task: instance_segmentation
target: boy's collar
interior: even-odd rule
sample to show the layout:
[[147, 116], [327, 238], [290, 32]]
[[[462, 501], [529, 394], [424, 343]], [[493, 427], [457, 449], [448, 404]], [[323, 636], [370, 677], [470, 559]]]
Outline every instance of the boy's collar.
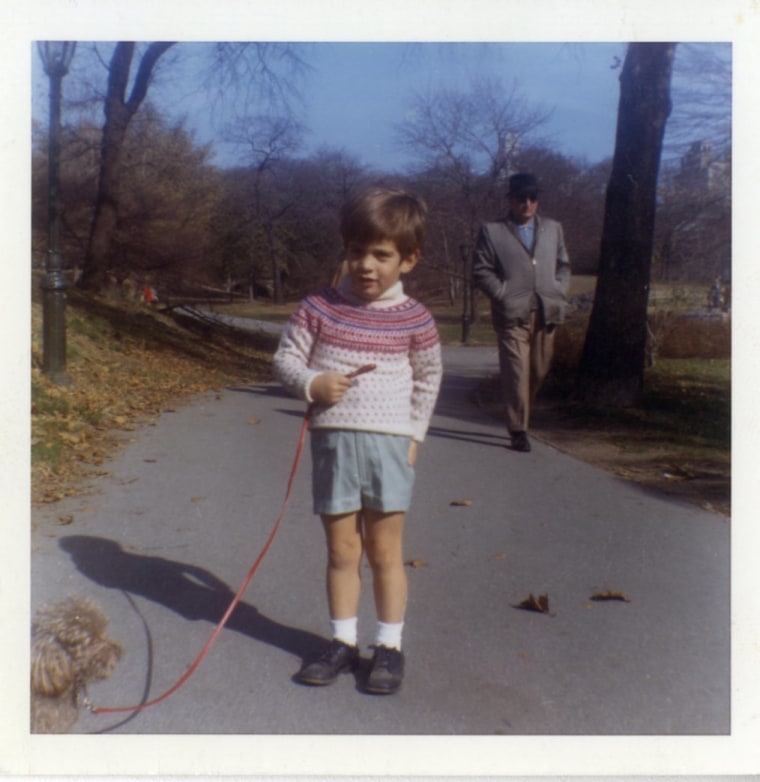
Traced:
[[400, 280], [383, 293], [379, 298], [371, 301], [367, 301], [358, 296], [352, 291], [350, 278], [347, 274], [339, 283], [337, 288], [341, 295], [351, 303], [360, 304], [371, 307], [389, 307], [403, 302], [407, 298], [404, 293], [402, 280]]

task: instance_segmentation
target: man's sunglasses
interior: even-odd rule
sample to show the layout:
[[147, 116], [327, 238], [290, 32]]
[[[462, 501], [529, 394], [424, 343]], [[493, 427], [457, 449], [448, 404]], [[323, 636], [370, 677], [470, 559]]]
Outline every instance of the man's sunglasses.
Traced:
[[528, 201], [535, 202], [538, 200], [538, 194], [536, 193], [516, 195], [509, 196], [519, 202], [524, 202]]

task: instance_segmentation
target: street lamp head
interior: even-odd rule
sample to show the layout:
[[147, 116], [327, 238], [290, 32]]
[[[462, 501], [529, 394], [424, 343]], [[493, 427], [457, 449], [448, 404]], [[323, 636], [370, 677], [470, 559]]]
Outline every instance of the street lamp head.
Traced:
[[48, 76], [58, 76], [62, 77], [67, 74], [73, 58], [76, 47], [76, 42], [70, 41], [44, 41], [37, 44], [39, 54], [43, 64], [45, 72]]

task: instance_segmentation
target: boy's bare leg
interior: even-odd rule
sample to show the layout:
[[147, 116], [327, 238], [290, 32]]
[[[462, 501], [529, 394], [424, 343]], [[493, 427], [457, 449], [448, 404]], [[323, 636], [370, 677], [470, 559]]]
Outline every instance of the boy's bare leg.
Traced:
[[406, 515], [402, 512], [392, 513], [382, 513], [365, 509], [363, 513], [364, 519], [364, 537], [368, 560], [373, 572], [373, 587], [378, 621], [391, 624], [399, 623], [404, 620], [407, 598], [407, 577], [403, 562], [403, 529]]
[[329, 611], [331, 619], [345, 619], [357, 616], [361, 589], [360, 568], [363, 550], [361, 520], [357, 511], [348, 514], [338, 515], [325, 515], [321, 517], [327, 540], [328, 557], [326, 581]]

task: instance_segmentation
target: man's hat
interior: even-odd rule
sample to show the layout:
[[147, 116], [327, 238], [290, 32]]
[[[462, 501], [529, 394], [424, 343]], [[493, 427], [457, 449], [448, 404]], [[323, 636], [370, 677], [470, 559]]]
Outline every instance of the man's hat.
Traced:
[[509, 177], [509, 189], [506, 195], [516, 197], [523, 197], [528, 196], [533, 197], [537, 197], [540, 191], [538, 185], [538, 181], [534, 175], [527, 173], [519, 173]]

